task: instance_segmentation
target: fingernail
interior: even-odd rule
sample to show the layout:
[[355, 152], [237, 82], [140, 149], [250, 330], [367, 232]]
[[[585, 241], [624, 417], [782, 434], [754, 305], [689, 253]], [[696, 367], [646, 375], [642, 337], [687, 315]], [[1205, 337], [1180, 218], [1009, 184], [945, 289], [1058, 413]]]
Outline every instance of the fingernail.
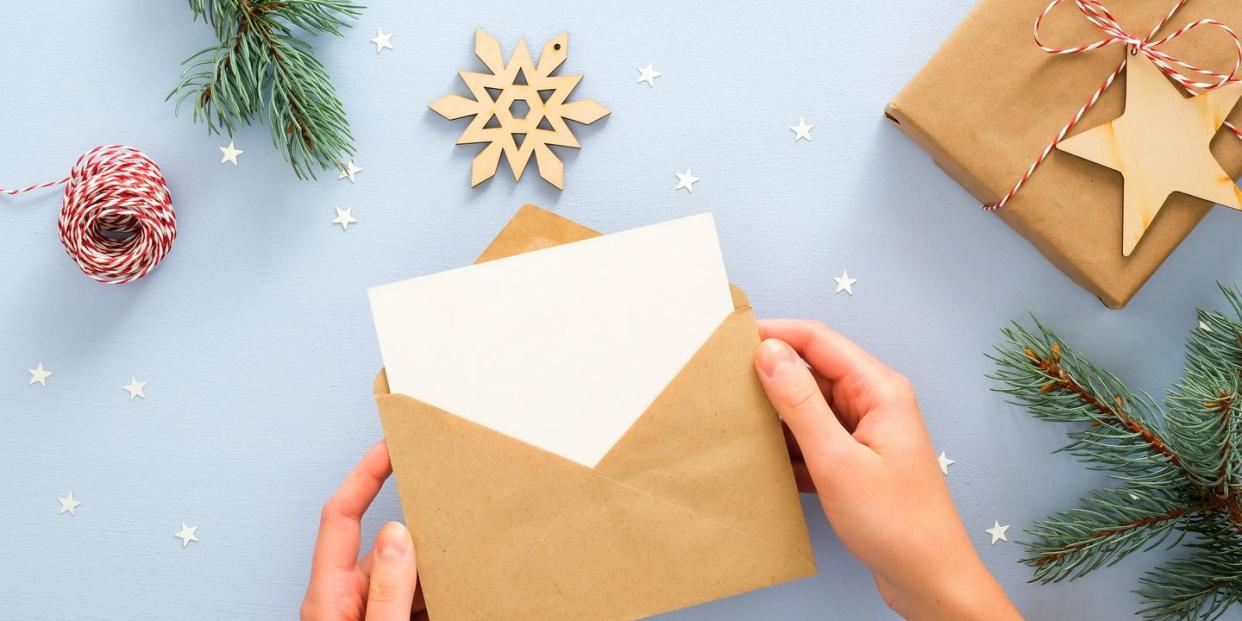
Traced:
[[792, 349], [785, 343], [777, 339], [767, 339], [760, 344], [758, 355], [758, 365], [762, 373], [769, 378], [776, 376], [783, 366], [796, 362], [796, 357]]
[[382, 558], [391, 559], [403, 559], [409, 555], [411, 547], [410, 536], [405, 526], [399, 522], [390, 521], [381, 529], [376, 546], [377, 555]]

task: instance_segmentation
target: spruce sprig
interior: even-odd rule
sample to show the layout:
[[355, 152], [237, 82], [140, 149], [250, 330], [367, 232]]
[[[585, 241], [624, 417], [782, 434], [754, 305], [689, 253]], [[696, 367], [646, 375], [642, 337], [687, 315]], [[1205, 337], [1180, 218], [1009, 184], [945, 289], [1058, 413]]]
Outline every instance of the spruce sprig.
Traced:
[[314, 178], [316, 169], [338, 168], [354, 154], [354, 146], [343, 104], [337, 97], [323, 64], [313, 55], [311, 46], [298, 35], [302, 33], [341, 35], [363, 8], [346, 0], [189, 0], [190, 9], [212, 27], [220, 42], [187, 58], [181, 81], [167, 98], [177, 97], [177, 110], [188, 99], [193, 101], [195, 122], [205, 122], [210, 134], [228, 133], [261, 117], [267, 118], [273, 141], [300, 179]]
[[1135, 393], [1115, 376], [1096, 367], [1036, 320], [1034, 330], [1016, 324], [1003, 330], [1007, 340], [989, 357], [997, 363], [996, 387], [1039, 419], [1072, 424], [1064, 450], [1078, 457], [1091, 469], [1104, 471], [1118, 483], [1115, 487], [1091, 491], [1076, 507], [1049, 516], [1026, 531], [1036, 539], [1025, 544], [1029, 556], [1022, 561], [1034, 568], [1034, 581], [1045, 583], [1077, 578], [1103, 566], [1112, 565], [1134, 551], [1182, 545], [1189, 554], [1148, 572], [1137, 591], [1145, 604], [1139, 613], [1151, 620], [1215, 619], [1242, 599], [1242, 416], [1238, 396], [1242, 381], [1242, 296], [1236, 287], [1221, 287], [1233, 314], [1199, 309], [1200, 324], [1187, 341], [1184, 377], [1169, 390], [1162, 407], [1144, 393]]

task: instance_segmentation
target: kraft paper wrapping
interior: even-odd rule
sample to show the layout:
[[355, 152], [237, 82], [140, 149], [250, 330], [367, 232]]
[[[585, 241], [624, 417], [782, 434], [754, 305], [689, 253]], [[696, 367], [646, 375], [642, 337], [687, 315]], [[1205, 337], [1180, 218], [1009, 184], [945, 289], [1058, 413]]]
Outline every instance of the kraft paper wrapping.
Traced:
[[[1002, 197], [1059, 130], [1119, 64], [1127, 50], [1119, 44], [1073, 56], [1052, 56], [1041, 51], [1032, 40], [1032, 24], [1049, 0], [982, 0], [912, 81], [889, 104], [885, 114], [930, 155], [936, 163], [982, 203], [992, 203]], [[1208, 202], [1179, 193], [1172, 194], [1130, 258], [1122, 256], [1122, 178], [1119, 173], [1058, 150], [1049, 157], [1020, 192], [997, 214], [1075, 282], [1115, 309], [1124, 306], [1211, 208]], [[1192, 63], [1227, 73], [1237, 55], [1227, 35], [1202, 27], [1159, 49]], [[1068, 47], [1104, 38], [1102, 33], [1088, 23], [1070, 1], [1047, 17], [1040, 31], [1050, 47]], [[1132, 0], [1106, 3], [1128, 31], [1144, 37], [1172, 6], [1171, 0]], [[1163, 36], [1193, 20], [1209, 16], [1237, 28], [1242, 27], [1242, 3], [1225, 0], [1190, 0], [1157, 36]], [[1125, 79], [1123, 75], [1070, 135], [1119, 117], [1124, 109]], [[1223, 129], [1210, 146], [1224, 169], [1236, 178], [1242, 170], [1242, 141]], [[1235, 109], [1228, 119], [1242, 122], [1242, 112]]]
[[[430, 619], [635, 619], [815, 574], [816, 568], [779, 421], [753, 374], [752, 357], [759, 340], [753, 315], [741, 291], [734, 289], [735, 309], [651, 406], [593, 470], [403, 395], [390, 393], [384, 372], [376, 378], [375, 393], [404, 511], [414, 539]], [[478, 260], [483, 261], [587, 238], [598, 233], [533, 206], [525, 206]]]

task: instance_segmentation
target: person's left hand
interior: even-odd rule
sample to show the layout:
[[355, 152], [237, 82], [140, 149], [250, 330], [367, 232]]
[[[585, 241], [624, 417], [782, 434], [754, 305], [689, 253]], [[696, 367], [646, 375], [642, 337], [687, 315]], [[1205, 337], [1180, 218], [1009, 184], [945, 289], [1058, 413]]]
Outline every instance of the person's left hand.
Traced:
[[341, 486], [323, 507], [319, 532], [313, 556], [310, 581], [301, 609], [301, 619], [308, 621], [330, 620], [367, 621], [406, 621], [426, 611], [417, 585], [416, 561], [412, 540], [406, 527], [398, 522], [388, 522], [378, 533], [374, 547], [362, 559], [358, 559], [361, 543], [361, 519], [392, 470], [386, 445], [381, 441], [370, 449]]

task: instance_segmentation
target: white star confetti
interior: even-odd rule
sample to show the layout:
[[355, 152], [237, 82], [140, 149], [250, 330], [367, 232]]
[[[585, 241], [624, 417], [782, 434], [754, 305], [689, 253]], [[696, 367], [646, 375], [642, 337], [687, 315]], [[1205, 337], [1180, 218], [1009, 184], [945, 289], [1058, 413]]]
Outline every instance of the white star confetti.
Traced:
[[636, 68], [640, 72], [640, 76], [636, 83], [647, 83], [650, 87], [654, 87], [654, 82], [656, 78], [661, 76], [661, 73], [653, 69], [653, 64], [651, 62], [645, 67]]
[[352, 185], [355, 181], [355, 175], [364, 170], [359, 167], [351, 160], [341, 168], [341, 172], [337, 179], [344, 179], [348, 178]]
[[377, 55], [381, 53], [385, 49], [395, 49], [390, 41], [394, 33], [384, 33], [381, 28], [377, 28], [377, 36], [369, 40], [376, 45]]
[[238, 164], [237, 157], [244, 153], [244, 150], [236, 149], [232, 140], [228, 146], [219, 148], [222, 153], [222, 158], [220, 163], [231, 163], [236, 167]]
[[135, 377], [131, 376], [131, 381], [128, 385], [122, 386], [122, 389], [129, 393], [129, 400], [133, 401], [136, 397], [140, 397], [145, 400], [146, 398], [144, 391], [147, 384], [146, 382], [141, 382]]
[[183, 549], [192, 541], [197, 542], [198, 540], [196, 536], [197, 526], [191, 527], [187, 526], [184, 522], [181, 525], [181, 530], [173, 534], [175, 537], [182, 539]]
[[994, 527], [984, 530], [991, 535], [991, 544], [995, 544], [999, 541], [1008, 541], [1006, 534], [1009, 527], [1011, 526], [1007, 525], [1001, 526], [998, 521], [994, 521]]
[[39, 362], [35, 369], [27, 369], [30, 374], [29, 384], [34, 384], [38, 383], [42, 386], [46, 386], [46, 381], [53, 373], [45, 369], [42, 362]]
[[955, 463], [955, 460], [949, 459], [943, 450], [939, 455], [937, 459], [939, 464], [940, 469], [943, 474], [947, 476], [949, 466]]
[[805, 122], [805, 119], [800, 117], [799, 121], [797, 125], [790, 126], [790, 129], [795, 132], [795, 136], [794, 141], [796, 142], [801, 139], [805, 139], [807, 142], [811, 140], [810, 132], [815, 126]]
[[333, 225], [339, 224], [344, 232], [347, 229], [349, 225], [357, 222], [357, 220], [352, 217], [352, 208], [345, 209], [335, 208], [336, 212], [336, 217], [332, 222]]
[[834, 277], [837, 286], [835, 293], [845, 292], [852, 296], [853, 294], [852, 287], [858, 280], [853, 278], [849, 278], [848, 271], [844, 271], [840, 277]]
[[75, 509], [82, 503], [74, 498], [72, 491], [70, 491], [66, 497], [58, 497], [58, 499], [60, 506], [58, 514], [63, 514], [67, 512], [72, 516], [75, 515]]
[[675, 175], [678, 179], [678, 183], [674, 190], [686, 189], [687, 191], [692, 193], [694, 189], [693, 184], [697, 183], [701, 179], [692, 175], [691, 169], [688, 168], [685, 173], [675, 173]]

